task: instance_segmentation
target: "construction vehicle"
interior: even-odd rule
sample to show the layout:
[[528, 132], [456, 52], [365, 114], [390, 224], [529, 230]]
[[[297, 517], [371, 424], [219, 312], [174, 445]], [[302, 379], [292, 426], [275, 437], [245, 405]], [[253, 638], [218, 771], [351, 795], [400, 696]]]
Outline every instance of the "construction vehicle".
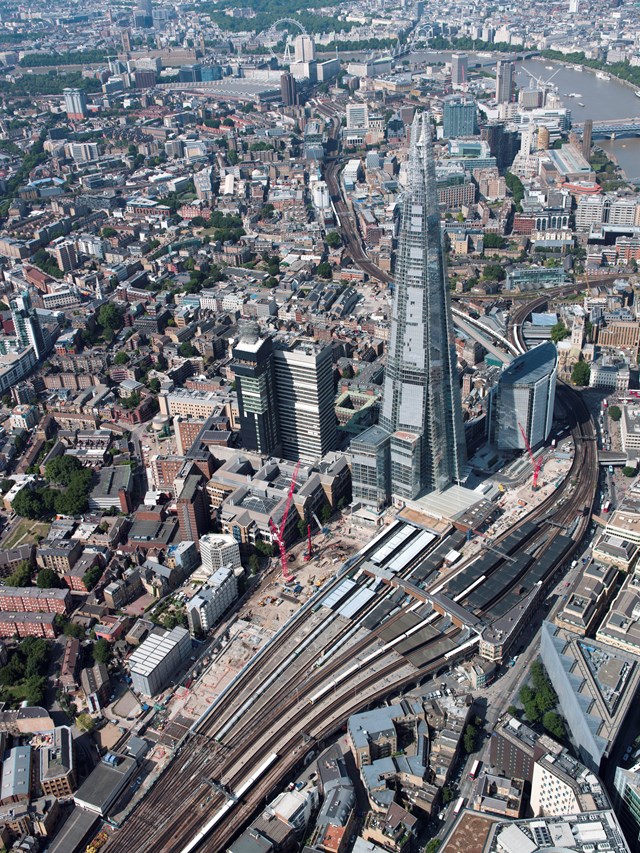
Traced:
[[543, 458], [541, 455], [536, 459], [531, 448], [526, 432], [521, 423], [517, 423], [523, 438], [523, 439], [533, 467], [533, 473], [532, 490], [537, 491], [539, 487], [538, 484], [538, 478], [543, 462]]
[[287, 555], [284, 535], [285, 533], [286, 524], [290, 509], [300, 466], [299, 460], [294, 469], [290, 486], [280, 527], [277, 527], [272, 518], [269, 518], [269, 524], [272, 534], [273, 540], [277, 545], [279, 549], [282, 569], [282, 574], [284, 582], [289, 583], [295, 579], [290, 573], [288, 568]]

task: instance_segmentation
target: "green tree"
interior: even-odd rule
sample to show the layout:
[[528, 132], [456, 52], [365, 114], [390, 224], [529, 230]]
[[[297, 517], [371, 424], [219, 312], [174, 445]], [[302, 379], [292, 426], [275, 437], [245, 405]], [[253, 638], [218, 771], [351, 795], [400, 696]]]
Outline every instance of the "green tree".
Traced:
[[54, 570], [47, 568], [43, 568], [37, 573], [36, 583], [38, 587], [42, 589], [57, 588], [64, 588], [65, 584], [61, 580]]
[[324, 523], [328, 522], [331, 518], [332, 512], [331, 506], [326, 502], [322, 507], [319, 514], [320, 520]]
[[476, 747], [477, 729], [470, 722], [465, 728], [463, 739], [463, 747], [466, 753], [468, 754], [473, 753]]
[[561, 741], [566, 738], [566, 730], [563, 717], [554, 711], [547, 711], [542, 718], [542, 723], [545, 730]]
[[637, 472], [637, 467], [627, 466], [622, 467], [622, 472], [624, 476], [630, 478], [635, 476]]
[[101, 232], [101, 236], [106, 239], [113, 238], [111, 237], [116, 237], [118, 232], [112, 227], [104, 227]]
[[505, 172], [505, 182], [512, 195], [517, 208], [521, 208], [521, 203], [524, 197], [524, 187], [521, 180], [517, 176], [509, 172]]
[[330, 264], [326, 261], [319, 264], [316, 271], [318, 276], [328, 280], [332, 279], [333, 275], [332, 268]]
[[503, 281], [506, 277], [506, 273], [503, 267], [498, 264], [488, 264], [483, 268], [482, 279], [485, 280], [496, 281], [498, 282]]
[[109, 642], [101, 638], [95, 641], [92, 648], [93, 659], [98, 663], [107, 664], [111, 658], [112, 650]]
[[44, 702], [44, 692], [46, 681], [44, 677], [36, 675], [32, 675], [25, 681], [23, 692], [25, 699], [30, 706], [41, 706]]
[[4, 585], [12, 587], [22, 587], [31, 585], [32, 568], [30, 564], [27, 560], [23, 560], [18, 564], [16, 568], [9, 576], [4, 579]]
[[82, 464], [76, 457], [64, 455], [61, 455], [47, 462], [45, 468], [45, 474], [47, 481], [58, 484], [68, 486], [76, 474], [84, 470]]
[[559, 321], [551, 328], [550, 336], [552, 341], [556, 344], [567, 337], [570, 333], [568, 329], [563, 322]]
[[265, 556], [272, 557], [275, 553], [275, 549], [272, 544], [262, 540], [257, 540], [255, 544], [256, 550]]
[[340, 234], [336, 231], [332, 231], [326, 234], [326, 242], [329, 247], [333, 249], [339, 248], [342, 244], [342, 239]]
[[154, 393], [158, 393], [161, 389], [161, 385], [160, 381], [157, 377], [153, 377], [148, 384], [149, 390]]
[[126, 352], [122, 351], [118, 351], [114, 358], [114, 363], [117, 365], [126, 365], [129, 361], [129, 357]]
[[260, 565], [259, 557], [255, 554], [251, 554], [248, 561], [251, 575], [255, 575], [259, 571]]
[[445, 786], [442, 790], [442, 801], [443, 805], [445, 805], [452, 801], [455, 795], [453, 790], [449, 786]]
[[123, 320], [122, 313], [115, 304], [109, 302], [102, 305], [98, 312], [97, 321], [103, 330], [103, 332], [108, 331], [114, 332], [120, 329], [123, 324]]
[[83, 582], [88, 591], [92, 590], [96, 585], [102, 576], [103, 570], [100, 565], [94, 565], [86, 571], [83, 577]]
[[620, 421], [622, 416], [622, 412], [620, 408], [616, 405], [609, 406], [608, 414], [612, 421], [616, 422]]
[[541, 717], [540, 709], [536, 700], [536, 694], [529, 685], [525, 684], [520, 690], [519, 695], [520, 700], [523, 706], [526, 717], [533, 723], [537, 723]]
[[0, 481], [0, 493], [5, 494], [13, 487], [15, 481], [5, 478]]
[[185, 358], [191, 358], [199, 355], [198, 351], [190, 342], [186, 341], [181, 343], [178, 349], [180, 355]]
[[576, 363], [572, 371], [571, 380], [577, 386], [583, 387], [588, 386], [590, 378], [590, 369], [588, 364], [581, 360]]
[[500, 249], [505, 247], [507, 241], [501, 235], [489, 232], [484, 235], [484, 240], [483, 240], [485, 248]]
[[424, 849], [424, 853], [437, 853], [441, 845], [441, 839], [433, 838], [427, 844]]
[[64, 623], [63, 632], [65, 636], [80, 639], [84, 638], [86, 633], [85, 628], [79, 624], [71, 621], [68, 621]]

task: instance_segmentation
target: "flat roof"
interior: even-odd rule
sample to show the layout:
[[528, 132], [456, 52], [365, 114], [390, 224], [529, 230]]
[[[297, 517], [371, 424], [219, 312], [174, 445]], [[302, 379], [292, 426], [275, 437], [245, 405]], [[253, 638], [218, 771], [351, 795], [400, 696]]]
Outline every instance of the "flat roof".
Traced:
[[557, 350], [553, 343], [546, 341], [514, 359], [501, 374], [499, 380], [500, 384], [517, 386], [534, 384], [552, 373], [556, 366], [558, 357]]

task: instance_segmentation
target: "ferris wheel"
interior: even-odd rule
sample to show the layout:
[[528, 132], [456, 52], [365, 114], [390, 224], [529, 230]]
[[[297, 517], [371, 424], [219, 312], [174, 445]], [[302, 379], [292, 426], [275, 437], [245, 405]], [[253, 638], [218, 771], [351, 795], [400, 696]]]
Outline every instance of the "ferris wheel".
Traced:
[[[260, 34], [259, 39], [268, 49], [272, 56], [276, 58], [281, 65], [289, 64], [291, 60], [291, 49], [293, 45], [293, 38], [287, 27], [292, 26], [298, 29], [300, 34], [305, 35], [309, 35], [300, 22], [291, 18], [284, 18], [276, 21], [266, 30]], [[275, 51], [273, 47], [280, 43], [282, 34], [286, 34], [285, 47], [282, 55], [280, 57]]]

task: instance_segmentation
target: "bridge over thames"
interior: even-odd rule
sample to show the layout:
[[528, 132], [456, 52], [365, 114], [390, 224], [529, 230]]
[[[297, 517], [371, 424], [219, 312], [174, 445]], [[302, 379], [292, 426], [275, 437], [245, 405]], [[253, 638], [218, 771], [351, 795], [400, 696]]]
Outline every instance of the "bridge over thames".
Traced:
[[[640, 135], [640, 117], [632, 117], [618, 119], [593, 121], [592, 136], [606, 136], [628, 134], [636, 134]], [[584, 128], [584, 122], [573, 122], [572, 129], [577, 135], [582, 136]]]

